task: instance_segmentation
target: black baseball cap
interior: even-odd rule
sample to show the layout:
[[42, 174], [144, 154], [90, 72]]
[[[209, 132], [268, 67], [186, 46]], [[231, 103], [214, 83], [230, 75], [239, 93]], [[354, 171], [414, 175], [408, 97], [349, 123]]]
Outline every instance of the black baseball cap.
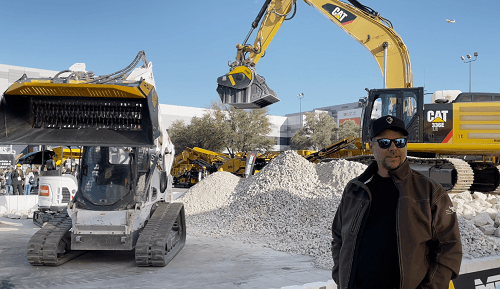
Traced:
[[406, 130], [404, 122], [400, 119], [396, 117], [388, 115], [379, 118], [372, 122], [371, 133], [371, 138], [375, 137], [384, 130], [389, 129], [396, 131], [400, 131], [404, 136], [408, 136], [408, 131]]

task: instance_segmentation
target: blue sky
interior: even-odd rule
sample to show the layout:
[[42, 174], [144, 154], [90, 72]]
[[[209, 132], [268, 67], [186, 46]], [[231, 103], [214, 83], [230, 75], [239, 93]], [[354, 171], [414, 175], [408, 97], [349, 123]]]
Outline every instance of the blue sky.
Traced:
[[[187, 106], [206, 107], [214, 100], [218, 100], [216, 78], [228, 72], [227, 62], [234, 60], [236, 53], [235, 45], [244, 40], [264, 0], [160, 1], [93, 1], [2, 1], [0, 63], [52, 70], [64, 70], [76, 62], [86, 62], [87, 69], [99, 75], [114, 72], [127, 66], [140, 50], [145, 50], [148, 60], [152, 62], [160, 103]], [[371, 7], [393, 23], [395, 31], [401, 36], [409, 51], [412, 66], [414, 86], [425, 86], [426, 92], [457, 89], [463, 91], [469, 91], [469, 64], [465, 64], [459, 57], [478, 52], [480, 57], [472, 63], [472, 91], [489, 92], [500, 92], [500, 25], [497, 21], [500, 2], [491, 0], [391, 1], [359, 0], [362, 4]], [[302, 1], [297, 1], [298, 11], [294, 19], [285, 22], [257, 66], [257, 72], [265, 77], [270, 88], [276, 91], [281, 101], [269, 107], [271, 115], [283, 115], [299, 111], [298, 93], [304, 93], [302, 111], [356, 101], [367, 94], [363, 88], [382, 88], [382, 76], [374, 58], [368, 51], [317, 11]], [[444, 19], [455, 19], [456, 23], [447, 23]]]

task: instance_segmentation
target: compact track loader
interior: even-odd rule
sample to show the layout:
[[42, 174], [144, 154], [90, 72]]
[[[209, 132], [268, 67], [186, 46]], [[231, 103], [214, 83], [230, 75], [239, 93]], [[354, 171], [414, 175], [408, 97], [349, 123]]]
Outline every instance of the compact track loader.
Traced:
[[[25, 75], [6, 90], [0, 103], [0, 144], [24, 144], [82, 146], [82, 155], [77, 174], [78, 190], [66, 209], [56, 216], [33, 235], [29, 242], [27, 256], [31, 265], [59, 265], [89, 250], [135, 250], [136, 263], [140, 266], [165, 266], [183, 247], [186, 236], [185, 217], [183, 203], [168, 203], [165, 197], [171, 194], [172, 178], [170, 174], [174, 153], [174, 147], [162, 123], [151, 63], [147, 62], [142, 50], [129, 66], [113, 74], [97, 76], [86, 70], [84, 64], [76, 64], [69, 70], [60, 72], [52, 78], [29, 78]], [[136, 68], [142, 59], [143, 65]]]

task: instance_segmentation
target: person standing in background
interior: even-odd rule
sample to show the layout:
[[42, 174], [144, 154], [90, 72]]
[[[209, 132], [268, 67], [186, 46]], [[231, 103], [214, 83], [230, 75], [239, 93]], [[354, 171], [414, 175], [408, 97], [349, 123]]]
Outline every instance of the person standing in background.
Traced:
[[12, 179], [11, 177], [13, 168], [15, 167], [11, 166], [5, 171], [6, 189], [7, 195], [11, 195], [13, 194]]
[[25, 191], [24, 192], [25, 195], [30, 195], [31, 193], [31, 189], [34, 183], [34, 175], [30, 168], [29, 167], [26, 171], [24, 182]]
[[13, 171], [11, 175], [12, 179], [13, 193], [13, 195], [22, 195], [24, 191], [23, 188], [23, 183], [24, 175], [20, 164], [17, 164], [17, 168], [14, 170]]

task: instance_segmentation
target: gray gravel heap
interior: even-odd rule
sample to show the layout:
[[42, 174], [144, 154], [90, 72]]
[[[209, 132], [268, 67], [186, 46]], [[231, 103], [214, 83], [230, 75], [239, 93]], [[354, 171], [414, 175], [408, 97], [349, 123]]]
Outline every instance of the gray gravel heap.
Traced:
[[[326, 163], [312, 164], [293, 151], [287, 151], [275, 158], [259, 173], [247, 179], [241, 179], [227, 172], [217, 172], [210, 175], [186, 192], [185, 196], [177, 201], [185, 203], [187, 227], [190, 234], [214, 236], [228, 236], [236, 240], [267, 247], [280, 251], [315, 257], [316, 267], [330, 269], [333, 265], [330, 248], [331, 236], [331, 224], [340, 200], [343, 189], [350, 180], [363, 172], [367, 166], [359, 163], [342, 160], [336, 160]], [[500, 239], [486, 235], [469, 219], [473, 218], [470, 208], [457, 210], [463, 246], [464, 257], [473, 258], [499, 254], [500, 246]], [[460, 203], [459, 208], [470, 201], [461, 201], [458, 197], [454, 203]], [[462, 215], [464, 211], [468, 214], [465, 219]], [[466, 198], [465, 194], [460, 199]]]

